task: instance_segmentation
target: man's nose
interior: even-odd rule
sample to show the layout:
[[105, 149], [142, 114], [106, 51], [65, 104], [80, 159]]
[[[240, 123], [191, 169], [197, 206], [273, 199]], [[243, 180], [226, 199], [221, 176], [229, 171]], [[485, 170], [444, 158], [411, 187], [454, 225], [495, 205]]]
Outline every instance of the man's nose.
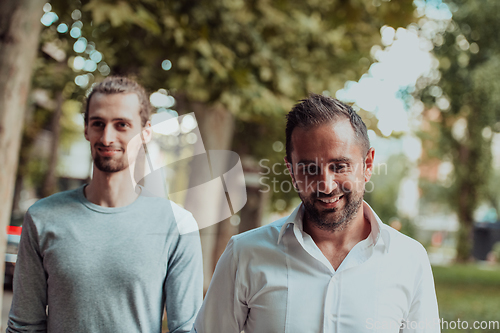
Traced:
[[326, 194], [331, 194], [339, 185], [336, 180], [335, 173], [323, 170], [322, 174], [319, 181], [318, 182], [317, 187], [317, 191]]
[[116, 132], [112, 125], [106, 125], [103, 130], [101, 138], [101, 143], [105, 145], [106, 146], [108, 146], [114, 143], [116, 139]]

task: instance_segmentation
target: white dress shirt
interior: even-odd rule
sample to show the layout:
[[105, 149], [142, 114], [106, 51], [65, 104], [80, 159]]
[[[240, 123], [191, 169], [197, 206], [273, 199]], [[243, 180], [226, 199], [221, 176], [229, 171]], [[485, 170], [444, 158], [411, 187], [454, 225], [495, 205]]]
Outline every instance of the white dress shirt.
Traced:
[[438, 310], [432, 273], [426, 252], [420, 243], [383, 224], [368, 204], [363, 203], [364, 216], [371, 224], [371, 233], [367, 238], [354, 246], [336, 271], [308, 234], [304, 232], [302, 223], [303, 209], [301, 205], [289, 216], [262, 227], [232, 237], [218, 263], [202, 307], [198, 315], [192, 332], [203, 333], [260, 333], [309, 333], [332, 332], [341, 333], [382, 332], [425, 332], [431, 333], [440, 332]]

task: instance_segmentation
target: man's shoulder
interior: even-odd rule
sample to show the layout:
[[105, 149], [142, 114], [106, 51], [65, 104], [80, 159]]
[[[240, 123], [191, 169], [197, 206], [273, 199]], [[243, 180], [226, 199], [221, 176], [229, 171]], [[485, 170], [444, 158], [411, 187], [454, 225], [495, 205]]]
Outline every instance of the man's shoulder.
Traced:
[[67, 208], [71, 208], [76, 205], [83, 205], [78, 198], [79, 194], [82, 190], [80, 186], [79, 188], [74, 189], [56, 193], [47, 197], [41, 199], [37, 201], [31, 206], [29, 207], [28, 212], [30, 214], [37, 214], [51, 211], [56, 210]]
[[173, 201], [162, 197], [157, 196], [143, 188], [141, 193], [142, 199], [142, 203], [141, 210], [151, 213], [155, 212], [154, 215], [161, 216], [161, 221], [166, 217], [171, 217], [176, 224], [181, 235], [182, 234], [190, 233], [198, 230], [198, 226], [191, 212]]
[[192, 213], [185, 209], [175, 202], [166, 198], [158, 196], [141, 186], [141, 195], [143, 203], [156, 209], [162, 208], [165, 209], [170, 209], [174, 215], [178, 218], [188, 218], [192, 217]]
[[273, 247], [273, 248], [278, 246], [278, 240], [281, 229], [288, 219], [288, 215], [264, 226], [259, 227], [242, 233], [234, 236], [232, 238], [233, 243], [235, 243], [239, 249], [250, 249], [262, 247]]
[[428, 260], [427, 253], [424, 247], [421, 243], [416, 240], [385, 224], [382, 224], [382, 228], [381, 232], [385, 232], [389, 235], [390, 243], [389, 252], [398, 255], [404, 255], [406, 260], [411, 258]]
[[149, 205], [150, 205], [162, 207], [168, 206], [166, 207], [171, 207], [173, 211], [180, 214], [187, 215], [191, 214], [190, 212], [181, 206], [177, 203], [171, 200], [165, 198], [153, 196], [148, 196], [144, 195], [143, 200]]

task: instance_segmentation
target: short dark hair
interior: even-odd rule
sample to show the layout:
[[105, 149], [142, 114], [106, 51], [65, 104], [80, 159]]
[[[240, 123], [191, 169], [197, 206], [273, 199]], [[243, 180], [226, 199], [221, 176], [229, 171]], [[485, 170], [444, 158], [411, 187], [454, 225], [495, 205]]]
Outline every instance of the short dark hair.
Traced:
[[349, 106], [336, 99], [316, 94], [312, 94], [307, 98], [298, 102], [286, 116], [287, 121], [286, 126], [286, 156], [289, 163], [292, 163], [291, 154], [293, 150], [292, 143], [292, 132], [297, 127], [305, 128], [324, 124], [342, 118], [348, 118], [358, 141], [365, 155], [369, 151], [370, 145], [366, 125], [358, 114]]
[[149, 119], [152, 107], [145, 89], [135, 81], [126, 77], [116, 76], [111, 76], [96, 84], [92, 88], [86, 99], [86, 103], [84, 116], [85, 124], [88, 124], [89, 116], [89, 109], [91, 98], [96, 93], [109, 95], [112, 94], [123, 94], [134, 93], [139, 97], [140, 109], [139, 111], [143, 128]]

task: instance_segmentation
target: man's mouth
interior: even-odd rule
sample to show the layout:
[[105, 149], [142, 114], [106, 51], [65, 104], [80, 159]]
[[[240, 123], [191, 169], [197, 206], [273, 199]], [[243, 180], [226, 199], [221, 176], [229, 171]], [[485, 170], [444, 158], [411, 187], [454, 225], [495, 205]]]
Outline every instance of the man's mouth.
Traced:
[[329, 208], [333, 208], [337, 206], [342, 198], [345, 196], [343, 195], [339, 195], [339, 196], [324, 198], [317, 198], [317, 199], [320, 203], [320, 205]]
[[97, 147], [97, 151], [98, 150], [100, 155], [108, 157], [111, 156], [113, 156], [118, 153], [122, 151], [120, 148], [110, 147]]
[[343, 196], [342, 194], [341, 196], [339, 196], [331, 198], [318, 198], [318, 200], [324, 203], [334, 203], [340, 200]]

